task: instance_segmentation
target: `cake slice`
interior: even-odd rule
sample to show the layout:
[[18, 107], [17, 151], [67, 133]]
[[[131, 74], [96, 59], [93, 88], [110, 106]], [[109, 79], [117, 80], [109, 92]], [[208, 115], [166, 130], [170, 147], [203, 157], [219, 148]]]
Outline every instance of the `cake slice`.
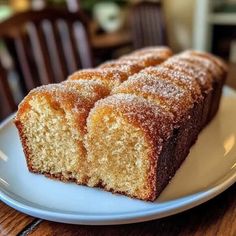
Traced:
[[85, 69], [77, 71], [70, 76], [69, 76], [68, 80], [88, 80], [99, 81], [101, 82], [107, 87], [111, 90], [113, 88], [118, 86], [129, 77], [128, 76], [124, 71], [118, 70], [114, 68], [94, 68], [92, 69]]
[[147, 47], [134, 51], [134, 52], [127, 55], [123, 56], [118, 59], [118, 61], [122, 62], [135, 63], [139, 66], [143, 68], [151, 66], [155, 66], [160, 64], [166, 60], [170, 57], [171, 57], [173, 53], [172, 52], [169, 47]]
[[162, 76], [157, 76], [152, 74], [144, 73], [144, 70], [142, 73], [138, 73], [131, 77], [120, 86], [113, 90], [113, 93], [134, 94], [140, 96], [149, 100], [162, 107], [173, 114], [174, 118], [173, 124], [175, 129], [175, 137], [174, 141], [175, 147], [174, 154], [176, 162], [176, 170], [189, 153], [189, 149], [193, 141], [195, 133], [192, 126], [192, 119], [195, 119], [193, 111], [194, 109], [194, 102], [191, 94], [189, 90], [183, 87], [178, 85], [172, 81], [167, 79]]
[[213, 89], [211, 103], [209, 113], [207, 119], [206, 124], [213, 119], [218, 110], [221, 96], [222, 92], [223, 86], [227, 77], [227, 73], [228, 69], [227, 65], [219, 58], [208, 53], [204, 53], [199, 51], [189, 50], [180, 54], [179, 57], [185, 60], [193, 63], [200, 66], [206, 70], [210, 71], [209, 72], [212, 76], [213, 77], [213, 81], [212, 85]]
[[152, 55], [153, 54], [147, 54], [149, 55], [141, 56], [142, 57], [138, 56], [130, 55], [121, 57], [119, 60], [121, 62], [129, 62], [134, 63], [141, 67], [142, 69], [146, 67], [159, 65], [160, 64], [164, 61], [163, 59]]
[[93, 81], [72, 81], [59, 84], [46, 85], [32, 90], [21, 103], [15, 119], [16, 126], [19, 132], [26, 158], [28, 167], [31, 172], [40, 173], [53, 178], [57, 178], [66, 181], [75, 181], [78, 183], [85, 183], [87, 178], [86, 151], [83, 142], [84, 136], [86, 132], [86, 119], [94, 103], [108, 94], [108, 89], [100, 83]]
[[134, 61], [124, 61], [116, 60], [112, 60], [107, 62], [106, 62], [100, 65], [99, 68], [112, 68], [123, 72], [127, 74], [127, 76], [130, 76], [136, 73], [137, 73], [144, 68], [143, 66], [139, 64]]
[[146, 48], [140, 51], [135, 51], [137, 52], [123, 56], [116, 60], [112, 60], [101, 64], [98, 68], [86, 69], [80, 70], [75, 72], [70, 76], [69, 76], [68, 80], [89, 80], [100, 81], [107, 87], [111, 90], [120, 85], [124, 81], [128, 79], [128, 77], [138, 72], [142, 69], [149, 66], [159, 65], [171, 56], [173, 52], [169, 48], [165, 47], [154, 47], [150, 48]]
[[141, 71], [140, 73], [144, 75], [149, 74], [155, 77], [156, 80], [160, 80], [159, 79], [168, 81], [176, 86], [186, 90], [190, 92], [192, 99], [192, 100], [194, 104], [190, 115], [191, 115], [191, 123], [189, 128], [190, 130], [188, 139], [190, 144], [186, 144], [186, 148], [192, 145], [196, 140], [201, 127], [201, 123], [199, 117], [203, 116], [202, 115], [203, 103], [203, 98], [200, 87], [196, 80], [194, 79], [195, 78], [184, 73], [166, 68], [161, 65], [157, 67], [149, 67]]
[[99, 68], [82, 70], [75, 73], [65, 82], [40, 87], [33, 90], [29, 93], [19, 106], [15, 121], [21, 139], [29, 170], [38, 173], [65, 181], [73, 181], [79, 184], [103, 188], [108, 191], [119, 193], [143, 200], [154, 201], [169, 182], [187, 156], [200, 131], [214, 116], [218, 109], [222, 88], [227, 72], [227, 67], [220, 59], [209, 54], [190, 50], [170, 58], [172, 53], [167, 47], [149, 47], [134, 52], [119, 59], [102, 64]]
[[203, 105], [201, 119], [199, 122], [201, 123], [201, 128], [203, 128], [206, 124], [208, 120], [209, 112], [212, 100], [213, 90], [213, 78], [212, 76], [206, 68], [199, 66], [194, 63], [185, 60], [178, 57], [179, 56], [175, 56], [171, 58], [164, 62], [162, 66], [170, 70], [177, 71], [182, 73], [196, 81], [199, 85], [202, 93], [203, 99]]
[[90, 178], [87, 184], [92, 187], [98, 186], [110, 191], [123, 194], [140, 199], [153, 201], [168, 183], [169, 179], [166, 175], [173, 176], [174, 169], [173, 150], [173, 140], [170, 138], [173, 137], [173, 115], [161, 107], [150, 101], [138, 96], [126, 94], [118, 94], [106, 98], [97, 102], [95, 106], [91, 111], [87, 121], [87, 125], [88, 133], [86, 137], [86, 145], [88, 152], [88, 157], [90, 168]]
[[222, 77], [225, 77], [227, 75], [228, 71], [228, 67], [224, 61], [218, 57], [209, 53], [195, 50], [187, 50], [182, 54], [187, 54], [192, 56], [196, 56], [202, 58], [209, 59], [207, 60], [211, 61], [221, 69], [222, 73]]
[[176, 126], [184, 120], [186, 119], [186, 115], [193, 106], [193, 102], [192, 97], [190, 91], [173, 83], [172, 81], [169, 81], [161, 77], [158, 77], [152, 74], [145, 73], [142, 70], [142, 73], [139, 73], [132, 76], [126, 81], [116, 88], [113, 89], [112, 93], [115, 94], [121, 93], [126, 94], [134, 94], [153, 101], [158, 105], [162, 106], [173, 114], [175, 118], [175, 122]]
[[164, 46], [149, 46], [151, 47], [146, 47], [139, 49], [136, 50], [131, 53], [130, 55], [135, 56], [144, 56], [148, 54], [153, 54], [158, 55], [161, 59], [162, 57], [164, 61], [165, 60], [173, 55], [173, 54], [172, 50], [168, 47]]
[[135, 63], [139, 66], [143, 68], [151, 66], [155, 66], [160, 64], [165, 61], [165, 60], [169, 58], [169, 54], [165, 55], [161, 54], [163, 53], [153, 52], [149, 52], [149, 51], [145, 53], [144, 52], [140, 55], [133, 54], [127, 55], [120, 57], [118, 61], [123, 62], [128, 62]]

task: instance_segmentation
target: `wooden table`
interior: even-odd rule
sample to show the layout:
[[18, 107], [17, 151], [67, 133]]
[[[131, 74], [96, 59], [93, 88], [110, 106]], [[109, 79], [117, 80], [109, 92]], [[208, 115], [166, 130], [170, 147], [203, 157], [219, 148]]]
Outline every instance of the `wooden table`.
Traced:
[[91, 38], [92, 47], [96, 50], [99, 49], [103, 50], [111, 48], [116, 48], [131, 44], [131, 36], [130, 32], [126, 30], [122, 30], [122, 31], [111, 33], [92, 35]]
[[[142, 223], [113, 226], [95, 226], [73, 225], [64, 224], [46, 221], [34, 218], [21, 213], [5, 205], [4, 203], [0, 202], [0, 236], [5, 235], [9, 236], [14, 235], [29, 235], [33, 236], [44, 235], [98, 235], [123, 235], [165, 235], [169, 236], [174, 235], [187, 235], [203, 236], [207, 235], [218, 236], [236, 236], [236, 183], [226, 191], [215, 198], [199, 206], [185, 212], [172, 216], [157, 220]], [[236, 64], [232, 65], [227, 83], [231, 86], [236, 89]]]
[[99, 29], [98, 23], [94, 22], [96, 21], [91, 21], [89, 25], [89, 33], [90, 35], [91, 43], [93, 50], [102, 50], [113, 49], [128, 45], [132, 43], [131, 34], [130, 30], [126, 28], [124, 28], [116, 32], [106, 33], [97, 33], [98, 27]]

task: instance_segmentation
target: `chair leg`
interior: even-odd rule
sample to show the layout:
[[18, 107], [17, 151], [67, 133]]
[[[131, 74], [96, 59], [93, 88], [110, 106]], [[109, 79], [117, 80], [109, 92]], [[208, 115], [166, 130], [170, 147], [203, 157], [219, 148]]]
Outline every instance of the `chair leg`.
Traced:
[[1, 65], [0, 68], [0, 92], [1, 96], [0, 103], [0, 119], [2, 119], [6, 117], [8, 115], [13, 112], [17, 109], [17, 106], [14, 100], [14, 98], [11, 90], [8, 83], [7, 78], [7, 73], [3, 67]]

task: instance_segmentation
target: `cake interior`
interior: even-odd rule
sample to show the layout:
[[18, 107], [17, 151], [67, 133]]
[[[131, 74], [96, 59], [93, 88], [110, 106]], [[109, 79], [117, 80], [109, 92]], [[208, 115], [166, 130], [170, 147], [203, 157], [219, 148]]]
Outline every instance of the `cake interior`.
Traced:
[[71, 111], [63, 109], [58, 103], [51, 101], [48, 97], [40, 96], [34, 96], [29, 102], [30, 109], [22, 114], [20, 120], [23, 125], [23, 129], [24, 137], [27, 137], [26, 144], [29, 152], [28, 161], [32, 171], [46, 174], [50, 176], [61, 178], [63, 180], [76, 179], [77, 182], [82, 182], [85, 177], [85, 149], [82, 140], [83, 138], [79, 130], [75, 128], [73, 114]]
[[94, 114], [88, 122], [88, 131], [87, 142], [88, 158], [90, 165], [90, 175], [91, 177], [88, 184], [90, 186], [102, 186], [109, 190], [126, 193], [131, 196], [137, 196], [140, 198], [148, 197], [151, 191], [150, 182], [148, 181], [150, 164], [149, 158], [151, 150], [150, 149], [150, 145], [145, 138], [142, 131], [138, 128], [131, 124], [121, 115], [108, 111], [104, 108]]

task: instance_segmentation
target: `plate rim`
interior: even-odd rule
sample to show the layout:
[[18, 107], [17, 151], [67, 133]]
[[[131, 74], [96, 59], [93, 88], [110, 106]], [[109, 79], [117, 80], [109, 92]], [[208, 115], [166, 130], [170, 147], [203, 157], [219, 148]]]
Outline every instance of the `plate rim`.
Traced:
[[[201, 204], [213, 198], [218, 195], [224, 191], [236, 182], [236, 172], [234, 167], [230, 172], [223, 176], [214, 183], [208, 188], [196, 193], [191, 194], [168, 201], [170, 203], [179, 199], [183, 199], [183, 201], [173, 204], [169, 204], [159, 209], [155, 206], [150, 209], [146, 210], [142, 210], [130, 212], [113, 214], [112, 213], [93, 214], [73, 213], [64, 211], [58, 212], [52, 209], [38, 205], [44, 207], [41, 209], [37, 208], [37, 204], [29, 201], [23, 202], [19, 200], [25, 200], [18, 195], [5, 190], [0, 186], [0, 200], [2, 201], [11, 207], [21, 212], [25, 213], [34, 217], [40, 218], [57, 222], [74, 224], [97, 225], [106, 225], [125, 224], [142, 222], [161, 218], [169, 216], [188, 210]], [[11, 123], [15, 113], [14, 113], [0, 123], [0, 131], [5, 127]], [[236, 98], [230, 95], [229, 97]]]
[[[76, 213], [67, 213], [52, 211], [54, 210], [41, 209], [34, 207], [35, 203], [32, 203], [32, 206], [21, 202], [8, 195], [12, 195], [10, 193], [6, 194], [1, 188], [0, 191], [0, 199], [5, 203], [15, 209], [19, 211], [35, 217], [53, 221], [57, 222], [74, 224], [97, 225], [110, 225], [125, 224], [142, 222], [166, 217], [188, 210], [201, 204], [213, 198], [221, 193], [231, 186], [236, 182], [236, 171], [232, 171], [220, 179], [220, 183], [216, 183], [213, 187], [208, 189], [204, 191], [193, 194], [187, 195], [187, 196], [175, 199], [175, 200], [187, 198], [192, 197], [188, 200], [182, 201], [182, 203], [175, 204], [171, 204], [163, 209], [157, 211], [156, 206], [148, 210], [143, 210], [136, 212], [127, 213], [111, 214], [93, 215], [95, 214], [88, 215]], [[14, 196], [18, 198], [16, 194], [12, 194]]]

